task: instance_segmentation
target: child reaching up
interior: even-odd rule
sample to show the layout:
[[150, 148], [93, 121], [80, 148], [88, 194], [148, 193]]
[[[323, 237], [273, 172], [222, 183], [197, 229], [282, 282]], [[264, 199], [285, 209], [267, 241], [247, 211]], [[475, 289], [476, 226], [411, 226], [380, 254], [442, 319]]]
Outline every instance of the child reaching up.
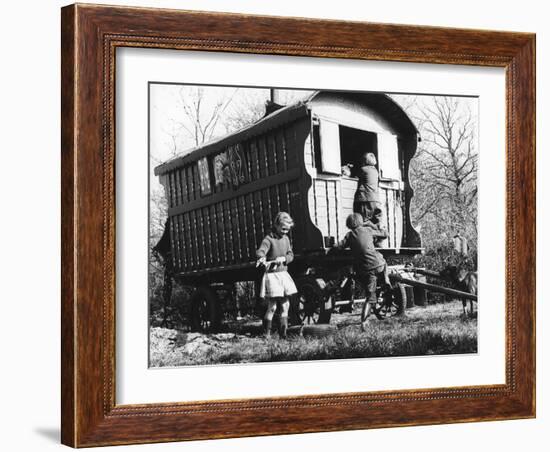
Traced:
[[263, 324], [266, 337], [270, 337], [273, 316], [279, 304], [281, 310], [279, 336], [285, 339], [288, 326], [289, 297], [297, 292], [295, 283], [287, 271], [287, 265], [292, 261], [294, 257], [288, 234], [294, 223], [289, 214], [285, 212], [279, 212], [275, 218], [271, 232], [266, 235], [256, 253], [257, 259], [257, 266], [262, 265], [266, 266], [266, 270], [260, 286], [260, 297], [266, 299], [268, 306], [264, 317]]
[[382, 254], [375, 249], [374, 243], [376, 239], [387, 236], [384, 230], [379, 231], [365, 223], [362, 215], [358, 213], [348, 215], [346, 225], [350, 230], [346, 235], [342, 241], [338, 243], [337, 248], [350, 248], [354, 259], [354, 269], [357, 279], [364, 288], [366, 292], [366, 298], [363, 308], [361, 318], [362, 329], [365, 330], [367, 319], [377, 301], [376, 290], [378, 284], [389, 285], [390, 283], [388, 276], [386, 262]]

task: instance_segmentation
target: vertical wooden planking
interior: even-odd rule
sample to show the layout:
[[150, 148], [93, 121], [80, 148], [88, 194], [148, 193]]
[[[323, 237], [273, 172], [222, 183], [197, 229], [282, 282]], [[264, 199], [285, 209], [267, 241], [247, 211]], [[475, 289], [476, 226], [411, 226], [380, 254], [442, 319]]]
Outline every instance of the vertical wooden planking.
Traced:
[[179, 222], [179, 217], [180, 216], [176, 215], [171, 218], [171, 231], [173, 234], [174, 239], [172, 249], [174, 260], [173, 258], [174, 269], [177, 271], [182, 269], [182, 263], [181, 259], [182, 255], [181, 250], [181, 228]]
[[182, 264], [181, 241], [181, 229], [178, 223], [178, 216], [171, 216], [169, 222], [170, 220], [170, 233], [171, 239], [172, 261], [175, 272], [182, 269]]
[[275, 192], [275, 198], [277, 209], [278, 212], [283, 210], [282, 207], [281, 197], [282, 195], [282, 188], [283, 184], [278, 184], [274, 186]]
[[177, 216], [173, 216], [170, 220], [171, 232], [173, 232], [172, 251], [177, 261], [177, 265], [174, 265], [174, 269], [181, 271], [185, 266], [184, 240], [183, 235], [184, 231], [181, 222], [181, 215]]
[[194, 241], [194, 229], [192, 216], [192, 212], [191, 211], [187, 212], [186, 211], [187, 227], [188, 246], [191, 263], [190, 269], [194, 269], [197, 264], [196, 259]]
[[188, 219], [188, 213], [183, 213], [180, 217], [180, 238], [182, 258], [182, 263], [187, 269], [191, 268], [193, 264], [192, 259], [190, 243], [190, 227]]
[[211, 204], [208, 208], [209, 212], [209, 221], [210, 219], [209, 228], [209, 234], [211, 238], [212, 242], [212, 261], [213, 265], [217, 265], [220, 261], [220, 253], [218, 239], [217, 221], [215, 208], [215, 204]]
[[182, 186], [182, 190], [184, 194], [183, 197], [184, 202], [188, 202], [190, 200], [189, 195], [190, 195], [189, 190], [189, 186], [187, 178], [187, 168], [182, 166], [181, 170]]
[[195, 233], [195, 243], [197, 255], [197, 268], [202, 268], [204, 257], [203, 258], [202, 239], [202, 234], [200, 226], [199, 217], [199, 210], [193, 210], [192, 213], [193, 213]]
[[265, 231], [269, 231], [272, 223], [273, 218], [271, 208], [271, 204], [269, 194], [269, 188], [265, 188], [261, 190], [261, 196], [263, 208], [262, 207], [263, 221], [263, 226]]
[[190, 165], [186, 167], [186, 178], [188, 190], [188, 195], [189, 201], [193, 201], [195, 199], [194, 188], [192, 171], [192, 167]]
[[196, 230], [197, 240], [197, 246], [199, 259], [199, 263], [198, 268], [204, 268], [206, 260], [205, 251], [205, 244], [204, 231], [202, 225], [202, 214], [201, 209], [198, 209], [194, 211], [195, 213]]
[[239, 212], [239, 232], [241, 244], [240, 244], [242, 260], [250, 260], [251, 256], [251, 251], [249, 245], [247, 230], [248, 229], [247, 222], [247, 214], [248, 214], [245, 203], [245, 195], [237, 197], [237, 209]]
[[254, 215], [256, 234], [256, 243], [259, 245], [264, 235], [269, 231], [265, 229], [263, 219], [263, 208], [260, 189], [253, 193], [254, 203]]
[[[300, 189], [298, 181], [291, 181], [289, 183], [290, 205], [289, 212], [292, 217], [298, 219], [303, 211], [301, 203], [300, 194]], [[298, 247], [298, 253], [302, 250], [304, 242], [305, 237], [304, 236], [303, 221], [296, 221], [294, 229], [292, 233], [292, 239], [294, 251], [296, 252], [296, 247]]]
[[175, 200], [174, 205], [176, 206], [180, 205], [181, 201], [180, 202], [181, 190], [181, 181], [179, 175], [179, 169], [176, 169], [172, 172], [174, 173], [175, 191]]
[[252, 175], [251, 152], [251, 141], [247, 141], [242, 143], [242, 147], [244, 155], [246, 168], [246, 173], [248, 177], [247, 181], [249, 182], [253, 180]]
[[179, 270], [180, 268], [178, 264], [177, 255], [176, 251], [178, 245], [177, 241], [178, 239], [177, 232], [175, 226], [175, 222], [174, 217], [170, 217], [169, 219], [170, 227], [170, 236], [172, 255], [172, 264], [175, 270]]
[[271, 221], [272, 223], [276, 216], [279, 211], [279, 205], [278, 207], [277, 197], [276, 186], [274, 185], [266, 189], [269, 202], [270, 209], [271, 215], [270, 214]]
[[210, 234], [212, 241], [212, 246], [213, 264], [216, 265], [220, 262], [220, 256], [218, 239], [217, 220], [215, 206], [215, 204], [211, 204], [208, 208], [209, 209], [210, 227]]
[[259, 168], [260, 170], [259, 176], [261, 180], [266, 177], [270, 174], [268, 166], [268, 160], [266, 144], [264, 136], [257, 139]]
[[173, 193], [174, 187], [172, 172], [168, 172], [168, 207], [174, 207], [174, 197]]
[[193, 258], [193, 268], [196, 269], [199, 264], [198, 247], [197, 234], [196, 221], [194, 211], [188, 211], [189, 216], [190, 226], [191, 250]]
[[198, 240], [199, 256], [200, 254], [199, 264], [199, 268], [204, 269], [207, 265], [207, 258], [206, 237], [204, 233], [204, 225], [203, 210], [200, 208], [195, 210], [197, 225], [198, 235], [197, 233]]
[[269, 170], [270, 175], [276, 174], [278, 172], [278, 168], [277, 155], [273, 132], [271, 132], [266, 135], [265, 140], [267, 152], [267, 163]]
[[326, 207], [327, 221], [327, 236], [333, 235], [333, 230], [334, 226], [333, 219], [333, 209], [331, 193], [330, 186], [330, 181], [325, 181], [325, 193], [327, 205]]
[[[189, 221], [186, 222], [186, 214], [181, 214], [178, 218], [180, 233], [180, 247], [182, 263], [182, 267], [184, 266], [188, 269], [192, 268], [193, 264], [190, 244], [191, 242], [190, 226]], [[188, 214], [187, 219], [188, 220]]]
[[185, 170], [186, 169], [182, 168], [178, 171], [180, 172], [180, 176], [182, 193], [182, 203], [185, 204], [188, 200], [187, 182]]
[[168, 199], [167, 198], [168, 203], [168, 207], [170, 208], [173, 207], [173, 198], [172, 189], [173, 191], [172, 173], [170, 172], [169, 171], [167, 175], [168, 187], [167, 193]]
[[282, 172], [286, 171], [287, 168], [286, 153], [284, 135], [283, 131], [284, 125], [283, 128], [278, 128], [274, 134], [275, 146], [277, 158], [277, 172], [281, 173]]
[[306, 138], [304, 145], [304, 163], [307, 168], [315, 168], [315, 160], [313, 147], [312, 134], [310, 133]]
[[204, 242], [205, 257], [204, 260], [203, 268], [211, 267], [212, 262], [211, 255], [211, 242], [210, 231], [208, 227], [209, 215], [207, 207], [204, 207], [199, 210], [201, 210], [202, 226]]
[[224, 260], [224, 264], [227, 264], [231, 262], [231, 255], [229, 249], [230, 236], [228, 228], [229, 228], [225, 209], [225, 205], [222, 201], [219, 205], [220, 216], [222, 224], [223, 234], [223, 243], [222, 241]]
[[341, 219], [340, 208], [339, 196], [340, 190], [340, 180], [335, 180], [331, 183], [333, 183], [333, 189], [334, 207], [335, 223], [334, 221], [336, 231], [334, 235], [335, 239], [337, 243], [341, 234], [340, 225], [340, 217]]
[[223, 208], [220, 202], [215, 204], [216, 218], [216, 225], [218, 233], [219, 258], [221, 266], [227, 262], [227, 255], [225, 245], [226, 240], [224, 228]]
[[191, 227], [190, 212], [186, 212], [184, 215], [184, 226], [185, 234], [184, 232], [185, 244], [185, 250], [187, 257], [188, 268], [191, 269], [194, 267], [194, 261], [192, 241]]
[[212, 233], [210, 225], [210, 213], [208, 207], [202, 208], [203, 226], [204, 235], [206, 243], [206, 267], [213, 267], [212, 244]]
[[251, 181], [258, 180], [260, 177], [259, 160], [259, 156], [257, 143], [255, 140], [251, 140], [249, 145], [250, 153], [250, 173]]
[[240, 213], [238, 207], [237, 201], [237, 197], [233, 197], [229, 202], [230, 205], [231, 219], [232, 235], [233, 239], [232, 243], [234, 251], [234, 258], [237, 263], [242, 262], [243, 253], [242, 252], [241, 241], [240, 226], [239, 219]]
[[312, 186], [310, 192], [314, 193], [313, 194], [313, 216], [312, 220], [317, 227], [319, 222], [318, 219], [317, 196], [317, 183], [316, 185], [317, 180], [316, 179], [312, 179]]
[[279, 196], [280, 208], [282, 211], [289, 212], [290, 207], [289, 206], [289, 189], [288, 182], [286, 182], [280, 185]]
[[226, 239], [225, 246], [227, 250], [228, 262], [232, 263], [235, 261], [233, 232], [232, 227], [230, 202], [227, 200], [222, 202], [223, 208], [225, 229], [226, 235]]
[[404, 208], [404, 204], [402, 201], [402, 191], [395, 191], [395, 195], [396, 199], [395, 204], [396, 208], [395, 209], [395, 220], [396, 242], [396, 247], [403, 247], [404, 216], [403, 212]]
[[322, 232], [324, 236], [328, 235], [328, 203], [326, 186], [326, 182], [321, 179], [315, 179], [316, 209], [316, 222], [317, 226]]
[[389, 236], [388, 241], [388, 247], [393, 248], [394, 246], [394, 240], [393, 221], [392, 216], [393, 210], [391, 205], [390, 196], [390, 190], [384, 189], [382, 192], [382, 198], [385, 204], [382, 208], [385, 210], [386, 222], [387, 231]]
[[339, 211], [340, 215], [340, 219], [339, 223], [340, 227], [339, 235], [339, 240], [342, 240], [347, 230], [345, 223], [346, 223], [347, 216], [353, 213], [353, 205], [354, 197], [357, 185], [357, 181], [355, 180], [344, 178], [340, 178], [340, 194], [339, 201], [340, 209]]
[[291, 169], [298, 166], [298, 155], [304, 151], [303, 149], [298, 149], [296, 137], [296, 123], [293, 123], [286, 126], [284, 130], [284, 134], [287, 152], [286, 153], [287, 168]]
[[245, 196], [245, 202], [247, 213], [247, 235], [249, 243], [249, 248], [251, 253], [255, 258], [255, 251], [258, 245], [257, 238], [258, 234], [257, 233], [255, 215], [256, 210], [254, 203], [254, 197], [252, 193], [250, 193]]

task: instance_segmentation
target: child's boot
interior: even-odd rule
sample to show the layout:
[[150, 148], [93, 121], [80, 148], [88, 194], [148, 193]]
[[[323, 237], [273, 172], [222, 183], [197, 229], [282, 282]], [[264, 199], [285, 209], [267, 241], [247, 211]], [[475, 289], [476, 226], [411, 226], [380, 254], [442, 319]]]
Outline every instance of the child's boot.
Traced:
[[287, 335], [288, 323], [288, 317], [280, 317], [280, 321], [279, 334], [280, 338], [282, 338], [286, 339]]
[[266, 338], [270, 338], [271, 334], [272, 322], [273, 321], [264, 319], [263, 321], [264, 335]]

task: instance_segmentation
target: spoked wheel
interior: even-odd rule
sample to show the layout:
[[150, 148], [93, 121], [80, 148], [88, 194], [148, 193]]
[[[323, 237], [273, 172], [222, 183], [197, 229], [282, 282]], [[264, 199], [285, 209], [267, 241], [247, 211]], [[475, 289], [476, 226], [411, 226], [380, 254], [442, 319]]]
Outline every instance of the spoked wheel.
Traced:
[[329, 323], [332, 311], [332, 298], [324, 296], [323, 292], [315, 281], [307, 281], [300, 283], [298, 289], [299, 291], [297, 303], [297, 312], [296, 312], [299, 322], [304, 325], [318, 324], [324, 324]]
[[193, 331], [197, 331], [207, 333], [218, 330], [221, 324], [221, 311], [218, 298], [215, 292], [209, 287], [199, 287], [194, 293], [191, 300], [191, 326]]
[[382, 318], [386, 318], [403, 314], [406, 304], [406, 293], [405, 286], [399, 282], [395, 288], [385, 289], [381, 289], [377, 292], [378, 300], [376, 304], [373, 308], [373, 310], [377, 317]]

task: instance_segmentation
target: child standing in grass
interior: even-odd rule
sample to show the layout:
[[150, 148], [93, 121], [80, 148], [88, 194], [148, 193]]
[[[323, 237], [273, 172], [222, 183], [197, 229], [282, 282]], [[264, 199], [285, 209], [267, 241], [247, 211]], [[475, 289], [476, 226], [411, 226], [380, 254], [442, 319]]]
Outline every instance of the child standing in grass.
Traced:
[[294, 257], [288, 234], [294, 223], [289, 214], [285, 212], [279, 212], [275, 218], [271, 232], [264, 238], [256, 253], [258, 259], [257, 266], [264, 265], [266, 269], [260, 288], [260, 297], [266, 299], [268, 306], [264, 317], [263, 324], [266, 337], [270, 336], [272, 321], [278, 304], [281, 310], [279, 336], [285, 339], [288, 326], [289, 296], [298, 292], [293, 280], [287, 271], [287, 267]]

